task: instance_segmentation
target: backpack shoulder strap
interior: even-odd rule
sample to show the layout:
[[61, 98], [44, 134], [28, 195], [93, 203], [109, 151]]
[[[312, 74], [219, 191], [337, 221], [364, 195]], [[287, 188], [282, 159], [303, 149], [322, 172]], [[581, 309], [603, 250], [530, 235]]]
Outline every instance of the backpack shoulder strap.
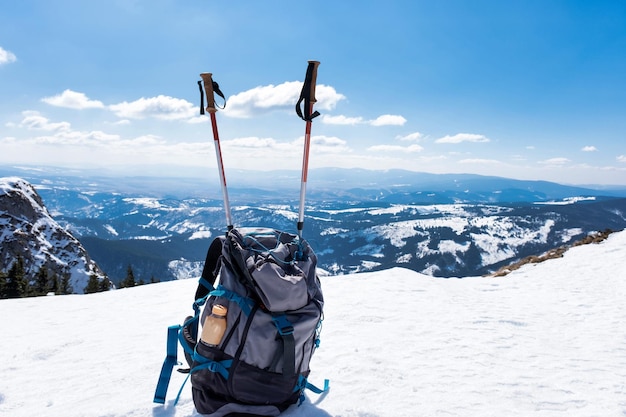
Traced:
[[199, 282], [195, 295], [195, 300], [202, 298], [209, 294], [209, 292], [213, 290], [216, 278], [219, 272], [219, 262], [222, 252], [222, 248], [225, 238], [220, 236], [214, 239], [208, 249], [204, 266]]

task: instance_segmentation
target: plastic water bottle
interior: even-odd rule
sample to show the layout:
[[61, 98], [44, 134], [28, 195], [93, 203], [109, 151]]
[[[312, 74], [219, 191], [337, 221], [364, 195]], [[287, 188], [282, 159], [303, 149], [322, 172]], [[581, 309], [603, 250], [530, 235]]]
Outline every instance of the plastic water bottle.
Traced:
[[217, 304], [212, 307], [212, 313], [208, 316], [206, 318], [202, 328], [201, 339], [202, 342], [209, 346], [218, 346], [222, 339], [227, 326], [226, 320], [227, 308], [221, 305]]

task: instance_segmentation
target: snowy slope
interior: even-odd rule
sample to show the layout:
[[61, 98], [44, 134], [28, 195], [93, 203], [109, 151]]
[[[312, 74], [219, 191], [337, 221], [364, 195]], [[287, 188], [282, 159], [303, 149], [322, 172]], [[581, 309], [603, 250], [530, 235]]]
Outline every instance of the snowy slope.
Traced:
[[16, 177], [0, 177], [0, 270], [9, 270], [19, 255], [23, 258], [26, 275], [33, 278], [41, 268], [46, 269], [50, 277], [53, 273], [62, 278], [67, 273], [70, 277], [70, 283], [75, 293], [83, 293], [91, 275], [95, 275], [100, 280], [104, 278], [104, 274], [88, 254], [80, 242], [56, 222], [51, 216], [39, 195], [30, 183]]
[[[321, 346], [312, 363], [311, 382], [318, 383], [329, 377], [332, 390], [325, 396], [309, 395], [303, 406], [290, 408], [284, 415], [293, 417], [480, 416], [625, 416], [626, 408], [626, 310], [622, 307], [626, 294], [626, 232], [618, 232], [600, 244], [574, 247], [562, 258], [524, 267], [502, 278], [436, 279], [400, 268], [379, 272], [322, 278], [327, 303]], [[174, 373], [165, 407], [150, 403], [165, 352], [166, 327], [179, 322], [190, 312], [196, 280], [183, 280], [89, 295], [74, 295], [0, 301], [0, 415], [16, 417], [57, 416], [196, 417], [188, 385], [177, 408], [171, 403], [184, 376]]]

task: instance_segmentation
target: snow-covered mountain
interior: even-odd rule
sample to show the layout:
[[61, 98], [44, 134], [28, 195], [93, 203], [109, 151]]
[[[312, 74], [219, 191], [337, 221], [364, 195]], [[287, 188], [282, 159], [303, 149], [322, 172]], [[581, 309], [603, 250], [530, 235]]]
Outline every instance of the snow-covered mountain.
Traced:
[[[343, 201], [339, 198], [309, 199], [306, 214], [304, 235], [318, 255], [320, 267], [332, 274], [339, 274], [388, 269], [398, 265], [439, 277], [487, 274], [507, 263], [563, 245], [571, 243], [591, 233], [607, 229], [620, 230], [626, 226], [626, 199], [590, 196], [574, 197], [542, 202], [426, 204], [362, 200]], [[196, 198], [178, 199], [70, 189], [59, 189], [48, 186], [39, 190], [53, 209], [57, 220], [80, 239], [91, 254], [112, 278], [124, 278], [128, 264], [147, 282], [153, 275], [161, 280], [188, 277], [201, 269], [211, 239], [224, 232], [225, 217], [220, 200]], [[232, 216], [237, 226], [262, 226], [291, 231], [295, 229], [298, 212], [297, 202], [284, 198], [276, 200], [242, 201], [232, 203]]]
[[[607, 229], [620, 230], [626, 227], [626, 201], [622, 191], [574, 187], [539, 181], [522, 181], [472, 175], [434, 175], [396, 170], [386, 172], [328, 169], [312, 171], [309, 181], [304, 235], [319, 256], [319, 266], [332, 274], [382, 270], [400, 266], [439, 277], [487, 274], [529, 255], [537, 255], [559, 246], [570, 244], [592, 233]], [[79, 239], [91, 255], [114, 282], [122, 281], [130, 264], [137, 277], [146, 281], [179, 279], [199, 274], [211, 239], [225, 231], [225, 220], [219, 187], [207, 180], [175, 178], [116, 178], [75, 174], [63, 176], [44, 170], [35, 174], [26, 172], [57, 222]], [[298, 214], [298, 176], [291, 172], [254, 173], [229, 170], [232, 216], [236, 226], [261, 226], [294, 231]]]
[[5, 272], [14, 264], [18, 257], [22, 257], [25, 276], [34, 277], [41, 269], [45, 269], [48, 276], [64, 277], [69, 274], [69, 283], [75, 293], [82, 293], [91, 275], [95, 275], [101, 281], [104, 277], [104, 273], [90, 257], [80, 242], [54, 220], [46, 208], [41, 198], [31, 184], [19, 178], [13, 177], [0, 178], [0, 271]]
[[[516, 417], [540, 416], [559, 417], [623, 417], [626, 412], [626, 308], [626, 232], [618, 232], [601, 243], [572, 248], [561, 258], [522, 267], [504, 277], [466, 277], [462, 279], [436, 279], [404, 268], [340, 276], [321, 276], [325, 305], [321, 344], [311, 363], [310, 382], [319, 384], [328, 377], [331, 389], [324, 397], [307, 392], [307, 400], [299, 407], [290, 407], [281, 417], [404, 417], [427, 416], [473, 417], [497, 416]], [[189, 279], [86, 295], [0, 300], [0, 415], [10, 417], [201, 417], [194, 409], [189, 382], [182, 391], [178, 406], [173, 401], [186, 376], [174, 371], [165, 406], [151, 403], [165, 354], [167, 327], [181, 322], [190, 311], [198, 280]]]

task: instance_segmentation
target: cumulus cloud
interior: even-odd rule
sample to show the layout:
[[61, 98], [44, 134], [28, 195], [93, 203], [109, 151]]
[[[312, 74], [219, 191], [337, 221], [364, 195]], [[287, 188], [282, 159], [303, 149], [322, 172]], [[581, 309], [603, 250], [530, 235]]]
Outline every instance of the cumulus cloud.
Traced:
[[539, 162], [540, 164], [548, 166], [557, 167], [563, 166], [571, 162], [568, 158], [562, 157], [554, 157], [556, 158], [551, 158], [546, 160], [540, 161]]
[[406, 124], [406, 120], [404, 117], [397, 115], [383, 115], [371, 120], [366, 120], [361, 117], [349, 117], [342, 115], [333, 116], [325, 115], [321, 118], [324, 124], [339, 125], [348, 125], [367, 124], [373, 126], [402, 125]]
[[[340, 154], [347, 153], [352, 151], [347, 145], [346, 141], [337, 137], [332, 137], [321, 135], [311, 137], [312, 147], [314, 147], [316, 153], [325, 154]], [[304, 138], [301, 138], [298, 142], [303, 144]]]
[[491, 159], [471, 158], [466, 158], [468, 159], [463, 159], [458, 161], [459, 163], [464, 164], [481, 164], [479, 165], [486, 164], [492, 164], [490, 165], [496, 164], [500, 164], [501, 162], [497, 160]]
[[60, 94], [50, 97], [46, 97], [41, 100], [42, 101], [53, 106], [75, 109], [100, 108], [104, 108], [104, 104], [100, 101], [95, 100], [91, 100], [83, 93], [77, 92], [67, 89]]
[[91, 147], [100, 146], [108, 146], [120, 140], [119, 135], [113, 135], [100, 131], [91, 131], [87, 132], [70, 130], [64, 130], [49, 135], [39, 136], [34, 139], [36, 144], [58, 145], [62, 146], [73, 145], [87, 146]]
[[618, 162], [626, 163], [626, 155], [620, 155], [616, 158]]
[[155, 135], [145, 135], [129, 139], [123, 139], [117, 134], [110, 134], [99, 130], [87, 131], [73, 130], [69, 122], [52, 122], [38, 112], [34, 111], [26, 111], [22, 113], [23, 119], [17, 126], [25, 129], [42, 132], [38, 135], [22, 141], [25, 143], [31, 143], [41, 145], [57, 145], [97, 147], [131, 147], [139, 145], [153, 145], [162, 144], [166, 141]]
[[115, 113], [119, 118], [136, 119], [154, 118], [164, 120], [171, 120], [190, 119], [196, 116], [197, 110], [196, 106], [186, 100], [162, 95], [155, 97], [143, 98], [130, 102], [125, 101], [118, 104], [110, 105], [109, 109]]
[[[235, 152], [242, 152], [245, 154], [254, 150], [258, 155], [262, 155], [260, 152], [265, 150], [273, 152], [273, 157], [279, 157], [281, 153], [283, 156], [298, 155], [302, 153], [304, 142], [304, 136], [289, 142], [280, 142], [272, 138], [248, 137], [244, 137], [221, 141], [223, 149], [229, 149]], [[314, 147], [316, 154], [336, 154], [350, 152], [352, 151], [347, 145], [346, 141], [336, 137], [332, 137], [321, 135], [311, 137], [312, 147]]]
[[398, 139], [402, 141], [418, 141], [422, 139], [423, 139], [424, 136], [419, 132], [415, 132], [410, 134], [402, 136], [397, 136], [396, 139]]
[[581, 150], [584, 152], [592, 152], [597, 151], [597, 148], [594, 146], [584, 146]]
[[11, 63], [16, 61], [17, 59], [15, 55], [11, 52], [0, 47], [0, 65]]
[[373, 126], [399, 125], [400, 126], [405, 124], [407, 120], [403, 117], [398, 115], [390, 115], [382, 115], [375, 119], [368, 122]]
[[[227, 101], [227, 106], [223, 112], [227, 116], [239, 118], [246, 118], [276, 110], [283, 111], [287, 110], [292, 111], [299, 98], [303, 83], [298, 81], [293, 81], [275, 85], [259, 86], [249, 90], [230, 96]], [[346, 97], [341, 94], [337, 93], [333, 87], [324, 85], [317, 85], [315, 94], [317, 101], [315, 105], [315, 109], [320, 110], [333, 110], [338, 102]]]
[[34, 111], [26, 111], [21, 113], [24, 117], [18, 126], [31, 130], [56, 131], [66, 131], [70, 130], [71, 125], [67, 122], [59, 122], [53, 123], [47, 118], [43, 116], [38, 112]]
[[375, 145], [367, 148], [368, 151], [375, 152], [392, 152], [411, 153], [415, 153], [420, 152], [424, 149], [421, 145], [413, 144], [408, 146], [392, 145]]
[[226, 147], [241, 148], [272, 148], [276, 147], [277, 143], [273, 138], [246, 137], [245, 137], [222, 141], [222, 146]]
[[326, 124], [335, 125], [353, 125], [360, 124], [364, 122], [362, 117], [348, 117], [341, 115], [336, 116], [322, 115], [322, 123]]
[[475, 143], [484, 142], [488, 142], [491, 140], [484, 136], [485, 135], [466, 133], [459, 133], [451, 136], [447, 135], [434, 141], [437, 143], [449, 143], [456, 144], [464, 142], [470, 142]]

